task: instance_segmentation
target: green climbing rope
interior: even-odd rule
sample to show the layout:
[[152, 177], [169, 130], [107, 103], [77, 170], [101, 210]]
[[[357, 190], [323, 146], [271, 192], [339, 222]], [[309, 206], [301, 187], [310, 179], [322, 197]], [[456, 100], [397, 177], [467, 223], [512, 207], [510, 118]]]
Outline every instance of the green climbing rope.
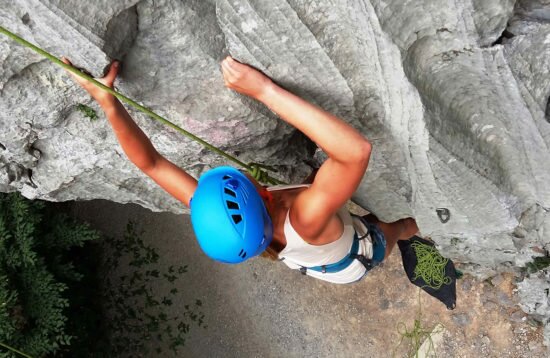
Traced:
[[432, 335], [439, 332], [433, 328], [428, 328], [422, 323], [423, 319], [421, 301], [420, 288], [418, 288], [418, 310], [412, 326], [409, 330], [404, 322], [398, 322], [397, 327], [396, 327], [401, 339], [397, 346], [393, 349], [392, 357], [396, 357], [396, 349], [404, 342], [408, 342], [409, 350], [407, 357], [419, 358], [420, 354], [419, 353], [420, 348], [426, 343], [428, 344], [428, 349], [423, 356], [435, 356], [435, 349], [432, 338]]
[[45, 57], [56, 64], [73, 73], [91, 82], [114, 96], [120, 100], [153, 118], [183, 134], [189, 138], [201, 144], [212, 151], [226, 158], [244, 168], [257, 180], [269, 184], [283, 184], [283, 182], [271, 177], [265, 170], [275, 171], [272, 167], [253, 163], [247, 164], [180, 127], [154, 112], [148, 108], [123, 95], [111, 88], [99, 82], [90, 76], [75, 68], [64, 63], [60, 60], [46, 51], [25, 40], [1, 26], [0, 27], [0, 32], [26, 47], [31, 49]]
[[452, 282], [451, 278], [445, 275], [445, 269], [449, 260], [445, 258], [432, 246], [416, 241], [411, 244], [411, 246], [415, 251], [417, 258], [417, 264], [414, 271], [414, 280], [418, 279], [419, 277], [423, 279], [427, 286], [436, 290], [440, 288], [444, 285], [448, 285]]

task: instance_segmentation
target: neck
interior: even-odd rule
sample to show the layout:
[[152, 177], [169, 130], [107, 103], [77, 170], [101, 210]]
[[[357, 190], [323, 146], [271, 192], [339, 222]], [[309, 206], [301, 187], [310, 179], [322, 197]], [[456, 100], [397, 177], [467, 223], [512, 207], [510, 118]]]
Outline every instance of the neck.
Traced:
[[273, 238], [269, 246], [278, 253], [286, 246], [286, 241], [283, 230], [284, 225], [283, 224], [286, 217], [286, 213], [288, 209], [285, 204], [282, 196], [277, 192], [269, 192], [270, 196], [271, 196], [269, 200], [264, 201], [268, 212], [272, 221], [274, 231], [273, 234]]

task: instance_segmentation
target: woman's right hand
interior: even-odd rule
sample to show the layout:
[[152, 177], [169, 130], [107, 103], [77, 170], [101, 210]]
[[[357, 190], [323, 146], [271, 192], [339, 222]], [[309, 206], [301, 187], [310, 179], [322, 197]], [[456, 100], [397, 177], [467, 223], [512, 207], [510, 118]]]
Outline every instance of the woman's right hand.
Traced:
[[[78, 76], [71, 72], [67, 71], [75, 81], [79, 84], [97, 101], [100, 106], [110, 105], [114, 103], [115, 97], [111, 94], [83, 78]], [[113, 85], [119, 70], [119, 62], [115, 60], [111, 64], [107, 75], [101, 78], [96, 78], [97, 81], [103, 84], [108, 87], [113, 88]], [[62, 62], [68, 65], [73, 66], [71, 62], [65, 57], [61, 57]]]
[[254, 98], [259, 99], [273, 83], [270, 78], [259, 71], [246, 64], [243, 64], [235, 60], [230, 55], [222, 61], [221, 65], [226, 87], [234, 90], [240, 93]]

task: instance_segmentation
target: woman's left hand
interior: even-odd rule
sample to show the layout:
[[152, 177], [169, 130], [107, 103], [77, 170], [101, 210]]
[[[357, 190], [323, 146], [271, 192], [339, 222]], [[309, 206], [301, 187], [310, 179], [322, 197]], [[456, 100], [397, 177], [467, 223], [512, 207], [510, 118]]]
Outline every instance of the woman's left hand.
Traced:
[[[115, 101], [115, 97], [111, 94], [97, 86], [85, 79], [80, 77], [69, 71], [67, 71], [71, 77], [91, 95], [98, 103], [101, 106], [111, 105]], [[108, 87], [113, 88], [113, 85], [119, 70], [119, 61], [113, 61], [110, 66], [107, 75], [101, 78], [96, 78], [97, 81], [103, 84]], [[73, 66], [71, 62], [65, 57], [61, 57], [62, 62], [68, 65]]]

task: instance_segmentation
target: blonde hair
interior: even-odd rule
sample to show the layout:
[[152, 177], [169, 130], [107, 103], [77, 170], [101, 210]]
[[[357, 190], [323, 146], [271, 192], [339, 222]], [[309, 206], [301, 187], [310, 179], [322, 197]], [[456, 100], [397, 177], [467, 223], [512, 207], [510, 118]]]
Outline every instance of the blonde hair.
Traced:
[[272, 248], [268, 246], [265, 251], [260, 254], [260, 257], [267, 259], [271, 261], [277, 261], [278, 259], [278, 253]]
[[[281, 204], [280, 199], [278, 200], [274, 198], [273, 194], [269, 191], [268, 191], [266, 187], [262, 187], [263, 190], [260, 191], [260, 195], [265, 202], [266, 200], [269, 204], [277, 206]], [[278, 252], [274, 249], [272, 247], [268, 246], [265, 251], [260, 254], [261, 257], [267, 259], [271, 261], [278, 261], [279, 259]], [[268, 209], [269, 216], [270, 215], [271, 217], [271, 214]]]

